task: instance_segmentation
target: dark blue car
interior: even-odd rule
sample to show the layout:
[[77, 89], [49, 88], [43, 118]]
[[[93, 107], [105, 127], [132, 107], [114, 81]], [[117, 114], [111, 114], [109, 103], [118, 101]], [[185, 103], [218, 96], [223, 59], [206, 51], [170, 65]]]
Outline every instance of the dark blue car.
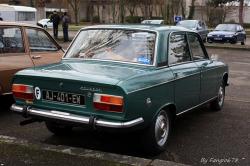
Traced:
[[219, 24], [215, 29], [215, 30], [209, 33], [207, 37], [207, 41], [210, 43], [214, 42], [229, 43], [234, 44], [238, 42], [241, 42], [241, 45], [245, 45], [246, 39], [246, 33], [242, 26], [238, 24]]

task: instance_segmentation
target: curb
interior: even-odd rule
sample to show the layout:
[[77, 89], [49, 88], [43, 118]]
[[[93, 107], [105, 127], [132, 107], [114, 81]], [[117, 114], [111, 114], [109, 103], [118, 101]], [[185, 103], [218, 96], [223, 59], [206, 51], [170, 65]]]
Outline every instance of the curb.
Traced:
[[154, 160], [137, 157], [122, 155], [111, 153], [98, 151], [72, 147], [61, 145], [55, 146], [57, 145], [51, 145], [39, 143], [33, 144], [35, 143], [31, 143], [26, 140], [18, 139], [18, 138], [1, 135], [0, 136], [0, 145], [3, 144], [10, 145], [19, 146], [22, 148], [40, 150], [43, 151], [60, 153], [66, 155], [72, 156], [76, 156], [81, 158], [90, 160], [93, 159], [97, 160], [99, 162], [107, 161], [112, 163], [116, 165], [120, 165], [141, 166], [185, 166], [185, 164], [176, 163], [174, 162], [155, 159]]
[[243, 46], [239, 45], [237, 46], [225, 45], [221, 45], [209, 44], [205, 44], [206, 49], [207, 48], [222, 49], [226, 49], [239, 50], [250, 51], [250, 46], [245, 46], [247, 45]]

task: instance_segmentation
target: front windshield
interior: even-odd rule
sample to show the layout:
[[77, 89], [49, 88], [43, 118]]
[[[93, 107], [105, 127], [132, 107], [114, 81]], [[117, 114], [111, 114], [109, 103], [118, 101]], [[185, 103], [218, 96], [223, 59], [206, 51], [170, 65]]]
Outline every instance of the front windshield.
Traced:
[[195, 20], [184, 20], [186, 21], [181, 21], [177, 23], [177, 26], [180, 26], [190, 29], [196, 28], [197, 21]]
[[146, 31], [131, 30], [109, 29], [92, 29], [94, 30], [88, 29], [90, 30], [85, 30], [81, 31], [74, 42], [65, 56], [65, 58], [74, 58], [95, 59], [106, 60], [119, 61], [130, 62], [142, 64], [147, 64], [151, 65], [153, 64], [156, 35], [155, 33]]
[[225, 31], [236, 32], [236, 26], [232, 24], [219, 24], [215, 29], [215, 31]]

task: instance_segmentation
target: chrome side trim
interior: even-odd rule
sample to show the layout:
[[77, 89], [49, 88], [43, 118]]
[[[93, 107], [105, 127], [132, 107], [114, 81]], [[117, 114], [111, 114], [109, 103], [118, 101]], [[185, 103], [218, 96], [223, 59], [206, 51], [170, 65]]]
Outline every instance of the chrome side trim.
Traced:
[[214, 99], [218, 97], [216, 96], [202, 103], [188, 109], [181, 112], [175, 115], [177, 115], [178, 116], [189, 111], [194, 109], [204, 104], [209, 102], [210, 101], [214, 100]]
[[170, 79], [172, 80], [168, 80], [157, 84], [145, 87], [131, 91], [127, 92], [127, 94], [129, 94], [139, 91], [149, 89], [154, 87], [161, 86], [161, 85], [175, 81], [175, 79]]
[[[19, 106], [15, 104], [13, 104], [10, 109], [15, 112], [22, 113], [24, 113], [28, 115], [33, 115], [43, 117], [56, 119], [65, 121], [70, 122], [74, 122], [82, 124], [90, 124], [90, 117], [76, 115], [74, 114], [57, 111], [53, 110], [49, 111], [50, 110], [39, 109], [35, 108], [27, 107], [27, 109], [21, 106]], [[135, 126], [144, 122], [144, 119], [141, 117], [138, 118], [130, 121], [124, 122], [113, 122], [100, 119], [95, 119], [94, 117], [94, 121], [93, 125], [104, 127], [113, 128], [127, 128]]]

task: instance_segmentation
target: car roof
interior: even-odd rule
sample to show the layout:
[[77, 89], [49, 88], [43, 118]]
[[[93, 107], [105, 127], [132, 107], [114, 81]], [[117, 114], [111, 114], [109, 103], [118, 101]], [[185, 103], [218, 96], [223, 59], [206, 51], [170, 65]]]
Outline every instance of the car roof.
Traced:
[[14, 22], [4, 21], [0, 21], [0, 25], [3, 26], [22, 26], [29, 27], [40, 28], [40, 27], [35, 25], [26, 23]]
[[81, 30], [86, 29], [137, 29], [149, 31], [158, 31], [156, 32], [165, 31], [171, 31], [169, 32], [176, 31], [188, 31], [192, 32], [194, 31], [184, 28], [185, 27], [172, 26], [157, 24], [106, 24], [104, 25], [98, 25], [88, 26], [81, 29]]

